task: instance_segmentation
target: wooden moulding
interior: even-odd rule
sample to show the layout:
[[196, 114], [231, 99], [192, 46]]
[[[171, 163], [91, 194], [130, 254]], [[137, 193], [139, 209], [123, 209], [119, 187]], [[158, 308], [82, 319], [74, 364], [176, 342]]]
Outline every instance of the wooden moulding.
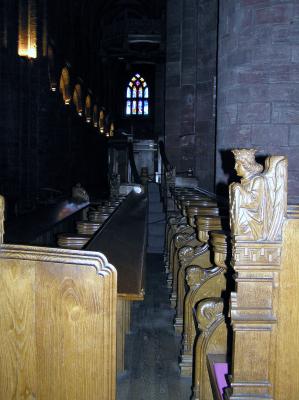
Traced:
[[[199, 266], [192, 265], [187, 268], [186, 280], [190, 289], [185, 298], [184, 305], [184, 318], [183, 322], [184, 326], [183, 331], [183, 344], [180, 367], [182, 376], [191, 376], [193, 368], [193, 351], [196, 332], [193, 319], [193, 311], [197, 303], [206, 298], [220, 297], [226, 289], [227, 285], [225, 274], [227, 270], [227, 250], [228, 244], [227, 233], [222, 231], [210, 232], [213, 255], [215, 265], [208, 267]], [[197, 361], [195, 358], [195, 364]]]
[[11, 245], [1, 245], [0, 250], [1, 285], [0, 296], [0, 336], [0, 379], [0, 399], [50, 399], [115, 400], [116, 365], [116, 271], [102, 254], [94, 252]]
[[204, 268], [197, 266], [189, 266], [187, 270], [187, 281], [190, 289], [186, 296], [184, 304], [184, 310], [183, 345], [181, 355], [180, 369], [182, 376], [191, 376], [193, 370], [195, 365], [198, 361], [193, 355], [196, 335], [196, 328], [194, 324], [194, 309], [201, 300], [215, 296], [220, 296], [226, 285], [223, 269], [216, 266], [208, 268]]
[[191, 247], [192, 246], [186, 246], [180, 249], [179, 254], [179, 268], [177, 274], [177, 287], [176, 308], [175, 327], [176, 333], [182, 333], [183, 329], [183, 321], [184, 301], [186, 293], [185, 284], [186, 274], [186, 270], [190, 264], [193, 266], [197, 265], [203, 268], [209, 268], [211, 265], [209, 248], [207, 244], [202, 244], [204, 245]]
[[174, 309], [176, 305], [177, 293], [177, 277], [179, 266], [179, 252], [181, 248], [188, 245], [190, 246], [198, 244], [198, 242], [196, 239], [196, 235], [193, 228], [188, 226], [180, 232], [175, 235], [174, 240], [174, 248], [172, 266], [171, 270], [172, 278], [172, 290], [170, 298], [171, 305]]

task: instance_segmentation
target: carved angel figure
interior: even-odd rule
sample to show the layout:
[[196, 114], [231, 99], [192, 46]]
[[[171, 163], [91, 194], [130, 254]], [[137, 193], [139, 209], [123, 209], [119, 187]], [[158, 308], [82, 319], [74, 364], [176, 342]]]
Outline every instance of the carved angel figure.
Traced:
[[267, 157], [265, 165], [265, 170], [262, 174], [263, 167], [255, 161], [255, 149], [238, 149], [233, 151], [235, 158], [235, 169], [238, 176], [242, 177], [240, 184], [234, 183], [230, 185], [230, 205], [231, 231], [234, 236], [238, 236], [242, 240], [256, 241], [273, 240], [280, 240], [282, 232], [282, 226], [286, 213], [287, 203], [286, 199], [287, 193], [287, 161], [285, 157], [279, 156]]
[[4, 232], [4, 218], [5, 204], [4, 197], [0, 195], [0, 244], [3, 244]]

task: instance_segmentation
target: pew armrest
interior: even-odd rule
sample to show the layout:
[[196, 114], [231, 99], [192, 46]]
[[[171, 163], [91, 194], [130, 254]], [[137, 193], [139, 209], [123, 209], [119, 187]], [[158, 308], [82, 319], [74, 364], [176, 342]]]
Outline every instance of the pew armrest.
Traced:
[[118, 297], [131, 301], [144, 299], [144, 278], [145, 260], [147, 236], [147, 197], [143, 194], [132, 191], [113, 214], [103, 225], [86, 246], [84, 250], [103, 252], [108, 258], [111, 263], [116, 266], [118, 274]]

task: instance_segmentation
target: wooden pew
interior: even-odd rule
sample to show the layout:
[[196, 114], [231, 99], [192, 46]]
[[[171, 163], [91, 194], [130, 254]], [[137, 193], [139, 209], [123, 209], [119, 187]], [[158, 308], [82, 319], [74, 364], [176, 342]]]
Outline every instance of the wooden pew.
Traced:
[[139, 194], [132, 191], [125, 200], [94, 236], [86, 246], [85, 249], [89, 251], [96, 251], [100, 249], [106, 254], [111, 262], [116, 266], [118, 275], [117, 300], [117, 319], [118, 323], [117, 336], [117, 369], [119, 373], [124, 371], [125, 367], [124, 353], [125, 347], [125, 337], [130, 329], [130, 313], [132, 301], [142, 301], [144, 298], [144, 270], [145, 266], [147, 218], [147, 199], [145, 195], [141, 193]]
[[197, 385], [200, 379], [194, 375], [194, 371], [198, 372], [195, 365], [202, 357], [198, 352], [194, 356], [194, 347], [198, 339], [196, 339], [197, 326], [194, 325], [194, 310], [199, 303], [204, 299], [219, 297], [223, 296], [225, 299], [225, 293], [227, 286], [227, 254], [230, 253], [227, 248], [227, 233], [214, 231], [210, 232], [211, 240], [211, 244], [213, 251], [213, 258], [214, 264], [212, 267], [206, 268], [199, 266], [189, 266], [187, 269], [187, 282], [190, 288], [185, 298], [184, 307], [184, 319], [183, 344], [181, 354], [181, 360], [180, 364], [181, 374], [185, 376], [190, 376], [193, 372], [194, 384], [193, 388], [194, 392], [198, 391]]
[[[298, 300], [299, 285], [297, 261], [299, 253], [299, 205], [287, 208], [287, 159], [281, 156], [273, 156], [266, 159], [264, 172], [254, 159], [254, 150], [234, 150], [238, 175], [246, 177], [241, 183], [230, 185], [231, 226], [233, 251], [232, 264], [235, 271], [236, 291], [231, 294], [231, 314], [233, 330], [232, 369], [231, 388], [227, 392], [227, 398], [232, 399], [243, 397], [255, 399], [268, 398], [279, 400], [294, 400], [298, 398], [299, 388], [298, 362], [299, 348], [298, 334], [299, 324]], [[247, 170], [256, 172], [248, 178], [244, 175]]]
[[73, 200], [65, 200], [55, 204], [45, 206], [7, 222], [5, 228], [5, 243], [25, 244], [49, 246], [56, 246], [56, 236], [58, 232], [72, 231], [76, 220], [82, 219], [89, 205], [89, 202], [76, 202]]
[[100, 399], [115, 400], [115, 387], [116, 367], [115, 363], [116, 343], [116, 271], [101, 253], [27, 246], [0, 244], [1, 289], [0, 296], [0, 398], [4, 400], [15, 399], [41, 399], [45, 400], [64, 399], [96, 400]]
[[[228, 400], [247, 398], [258, 400], [266, 398], [276, 400], [297, 399], [299, 389], [298, 366], [299, 343], [296, 333], [299, 328], [298, 296], [299, 284], [297, 266], [299, 235], [299, 205], [287, 206], [286, 194], [287, 172], [287, 160], [281, 156], [270, 157], [266, 160], [264, 173], [261, 166], [254, 162], [254, 150], [236, 150], [235, 154], [237, 169], [244, 177], [248, 168], [251, 173], [250, 177], [239, 184], [233, 184], [230, 189], [231, 229], [233, 250], [231, 263], [235, 272], [236, 290], [231, 293], [230, 310], [233, 332], [233, 341], [227, 334], [227, 329], [224, 322], [225, 306], [223, 312], [208, 303], [213, 299], [202, 300], [198, 305], [196, 313], [200, 332], [196, 345], [194, 400], [221, 399], [223, 394], [213, 371], [213, 365], [218, 362], [228, 363], [227, 370], [230, 377], [230, 387], [225, 389], [224, 398]], [[205, 319], [200, 321], [203, 315], [208, 318], [210, 326], [217, 326], [213, 334], [205, 328]], [[212, 307], [211, 311], [202, 311]], [[238, 163], [244, 167], [239, 169]], [[213, 344], [209, 349], [209, 343]]]

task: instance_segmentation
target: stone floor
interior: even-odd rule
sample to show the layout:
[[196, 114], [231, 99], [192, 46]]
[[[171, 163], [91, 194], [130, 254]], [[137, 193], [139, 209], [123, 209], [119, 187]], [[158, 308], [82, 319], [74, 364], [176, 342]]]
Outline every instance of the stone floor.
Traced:
[[166, 284], [166, 276], [163, 271], [162, 256], [157, 254], [148, 254], [145, 287], [146, 293], [144, 302], [135, 302], [132, 308], [132, 332], [127, 338], [126, 360], [127, 372], [118, 378], [117, 400], [189, 400], [191, 393], [191, 378], [180, 378], [178, 365], [179, 343], [179, 338], [175, 337], [172, 322], [174, 315], [168, 300], [169, 294]]

